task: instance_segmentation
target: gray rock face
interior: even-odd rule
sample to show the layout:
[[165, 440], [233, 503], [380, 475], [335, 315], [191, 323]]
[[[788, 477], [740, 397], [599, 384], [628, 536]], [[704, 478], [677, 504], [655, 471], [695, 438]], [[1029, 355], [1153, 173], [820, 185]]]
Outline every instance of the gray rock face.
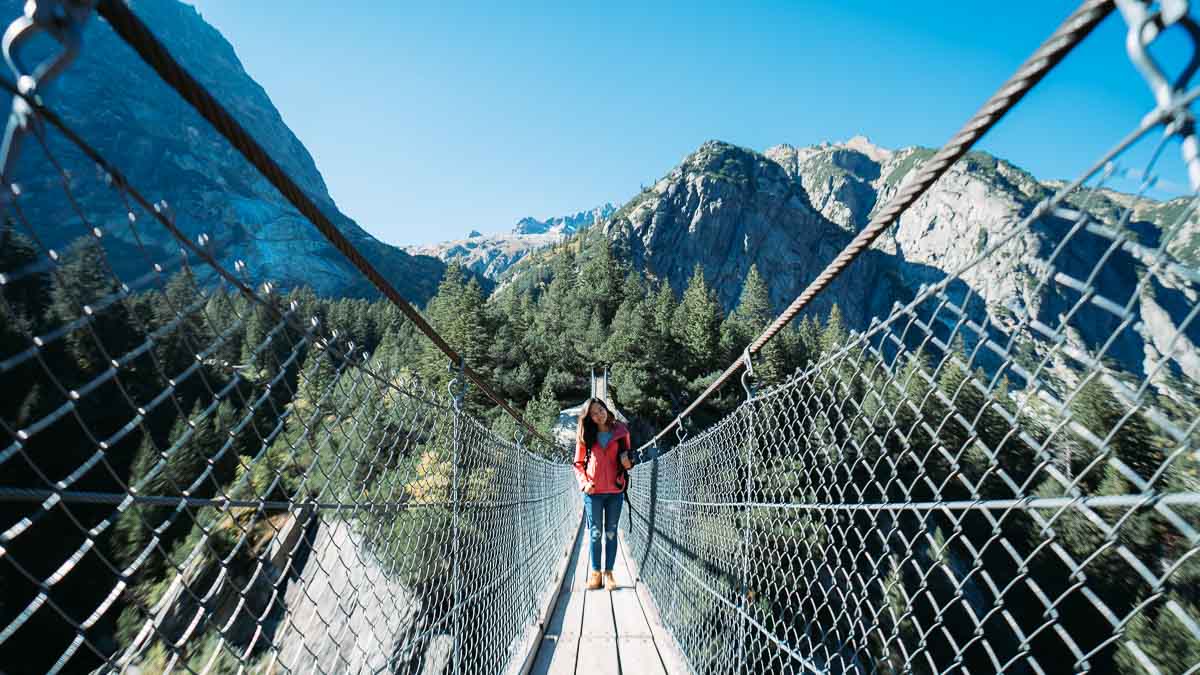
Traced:
[[428, 245], [407, 246], [404, 250], [413, 256], [432, 257], [444, 263], [457, 263], [489, 280], [496, 281], [507, 270], [531, 252], [562, 240], [557, 234], [506, 234], [486, 235]]
[[570, 234], [599, 222], [611, 215], [617, 209], [610, 203], [606, 203], [602, 206], [570, 215], [550, 218], [544, 221], [529, 217], [522, 218], [516, 225], [512, 231], [516, 234]]
[[[413, 628], [421, 608], [415, 594], [387, 574], [386, 567], [363, 545], [363, 535], [344, 521], [321, 521], [311, 536], [312, 548], [295, 582], [288, 585], [283, 600], [288, 612], [287, 620], [277, 632], [278, 664], [286, 669], [322, 672], [386, 672], [400, 648], [401, 639]], [[336, 634], [329, 631], [330, 625], [338, 628]]]
[[[266, 180], [125, 45], [104, 22], [94, 16], [87, 25], [80, 57], [44, 96], [47, 104], [126, 175], [133, 186], [152, 201], [167, 200], [180, 228], [192, 239], [206, 232], [219, 260], [230, 269], [242, 259], [252, 281], [271, 280], [284, 287], [305, 284], [324, 295], [372, 296], [375, 291]], [[415, 258], [374, 238], [337, 209], [309, 153], [281, 118], [264, 90], [245, 72], [230, 44], [190, 6], [174, 0], [135, 0], [131, 6], [190, 73], [206, 86], [347, 236], [405, 294], [420, 303], [432, 295], [445, 266], [431, 258]], [[146, 273], [151, 263], [177, 257], [178, 245], [162, 227], [143, 214], [132, 231], [121, 195], [107, 186], [92, 164], [68, 142], [52, 132], [48, 147], [68, 172], [67, 186], [81, 208], [77, 212], [65, 197], [64, 182], [32, 141], [26, 145], [17, 179], [24, 189], [23, 207], [42, 232], [51, 233], [45, 245], [59, 248], [100, 226], [119, 272], [127, 278]], [[0, 16], [6, 21], [20, 14], [21, 2], [0, 0]], [[138, 248], [137, 237], [146, 248], [145, 256]]]
[[[764, 155], [724, 143], [710, 140], [675, 169], [621, 208], [606, 225], [606, 232], [628, 253], [635, 265], [668, 282], [678, 293], [684, 289], [696, 263], [700, 263], [726, 309], [734, 307], [750, 265], [756, 265], [768, 284], [771, 301], [781, 308], [850, 240], [847, 231], [815, 208], [803, 187], [784, 167]], [[885, 298], [874, 293], [879, 270], [874, 266], [857, 266], [834, 284], [838, 292], [818, 299], [814, 309], [824, 314], [830, 310], [835, 296], [843, 311], [854, 316], [856, 323], [864, 320], [872, 306]]]
[[[1087, 353], [1100, 354], [1139, 375], [1169, 351], [1176, 372], [1200, 378], [1196, 344], [1200, 342], [1200, 326], [1184, 322], [1196, 288], [1182, 277], [1165, 272], [1139, 287], [1149, 264], [1126, 249], [1105, 256], [1113, 241], [1086, 231], [1075, 234], [1054, 260], [1056, 270], [1077, 280], [1087, 280], [1100, 260], [1106, 260], [1092, 279], [1096, 293], [1121, 305], [1130, 304], [1133, 319], [1126, 330], [1112, 313], [1080, 300], [1079, 292], [1059, 283], [1040, 284], [1046, 262], [1074, 225], [1064, 217], [1046, 216], [1005, 243], [1002, 248], [976, 262], [981, 253], [1029, 215], [1060, 184], [1043, 184], [1025, 170], [984, 153], [973, 152], [952, 168], [806, 310], [822, 317], [836, 301], [850, 327], [863, 330], [873, 316], [886, 316], [894, 303], [911, 301], [922, 285], [937, 283], [972, 262], [974, 267], [947, 287], [948, 296], [1000, 339], [1011, 331], [1030, 332], [1025, 315], [1054, 327], [1068, 317], [1067, 343]], [[605, 230], [639, 267], [681, 291], [698, 262], [727, 310], [735, 305], [750, 264], [758, 265], [777, 310], [791, 302], [933, 151], [920, 148], [885, 150], [860, 137], [845, 143], [802, 148], [775, 146], [762, 154], [715, 141], [703, 145], [668, 174], [625, 205], [605, 224]], [[1106, 190], [1093, 195], [1086, 210], [1114, 228], [1123, 210], [1133, 208], [1134, 218], [1123, 226], [1137, 242], [1153, 249], [1164, 236], [1177, 264], [1194, 265], [1200, 247], [1200, 229], [1194, 216], [1185, 217], [1185, 201], [1158, 202]], [[951, 319], [945, 311], [937, 319], [948, 335]]]
[[764, 155], [782, 166], [788, 174], [799, 181], [816, 209], [831, 221], [849, 231], [856, 231], [865, 225], [876, 202], [877, 192], [875, 184], [881, 176], [882, 165], [892, 158], [893, 152], [876, 147], [863, 137], [857, 137], [844, 145], [823, 144], [819, 146], [798, 149], [789, 145], [774, 146], [765, 151]]

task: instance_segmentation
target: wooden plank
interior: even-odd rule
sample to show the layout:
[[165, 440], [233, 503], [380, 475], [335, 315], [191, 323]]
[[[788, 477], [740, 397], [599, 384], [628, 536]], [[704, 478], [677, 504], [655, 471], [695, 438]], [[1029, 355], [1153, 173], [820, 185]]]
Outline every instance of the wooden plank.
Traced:
[[576, 672], [588, 675], [620, 675], [620, 663], [617, 650], [617, 639], [612, 636], [585, 636], [580, 641]]
[[618, 637], [618, 653], [622, 675], [668, 675], [662, 662], [657, 648], [652, 638], [648, 637]]
[[650, 627], [636, 592], [635, 580], [626, 561], [624, 546], [620, 546], [614, 567], [614, 573], [619, 584], [618, 589], [612, 593], [612, 604], [618, 636], [651, 637]]
[[586, 521], [581, 526], [580, 542], [572, 587], [571, 585], [572, 590], [582, 592], [586, 590], [585, 586], [590, 569], [589, 555], [590, 535]]
[[[673, 675], [690, 673], [686, 661], [679, 647], [663, 626], [658, 609], [644, 584], [636, 583], [636, 592], [650, 628], [654, 643], [667, 673]], [[636, 560], [628, 554], [628, 548], [622, 531], [619, 536], [621, 544], [620, 555], [625, 561], [632, 579], [637, 578], [638, 572]]]
[[582, 636], [616, 637], [616, 632], [612, 609], [611, 594], [603, 589], [586, 592], [584, 603]]
[[556, 610], [546, 631], [547, 635], [563, 638], [567, 637], [576, 638], [582, 633], [584, 601], [583, 592], [569, 591], [562, 595], [560, 599], [561, 607], [561, 612]]
[[530, 671], [534, 675], [573, 675], [576, 670], [576, 661], [579, 642], [578, 637], [567, 638], [547, 637], [543, 641]]
[[546, 627], [546, 632], [529, 672], [535, 675], [571, 675], [575, 673], [575, 666], [583, 623], [583, 591], [575, 591], [580, 575], [580, 559], [587, 556], [583, 552], [583, 540], [586, 535], [582, 529], [580, 535], [576, 538], [575, 549], [571, 554], [569, 573], [564, 575], [557, 603]]
[[564, 616], [559, 631], [551, 635], [549, 629], [545, 638], [543, 639], [531, 672], [538, 675], [575, 673], [579, 645], [583, 603], [578, 594], [573, 593], [564, 609]]
[[578, 527], [574, 540], [565, 548], [563, 559], [558, 568], [556, 575], [557, 586], [556, 591], [546, 602], [541, 611], [539, 622], [530, 630], [520, 649], [524, 656], [521, 660], [513, 659], [509, 672], [519, 664], [518, 672], [524, 675], [536, 670], [542, 652], [547, 651], [550, 659], [557, 650], [557, 640], [551, 640], [550, 650], [546, 650], [546, 633], [553, 627], [560, 631], [568, 610], [568, 604], [563, 597], [564, 589], [569, 589], [573, 580], [582, 534], [582, 527]]
[[587, 532], [581, 528], [581, 532], [572, 555], [570, 570], [563, 581], [556, 609], [547, 627], [547, 634], [559, 636], [568, 636], [577, 637], [581, 632], [583, 604], [583, 591], [577, 589], [577, 580], [579, 576], [579, 563], [582, 556], [582, 544]]
[[619, 589], [633, 588], [635, 584], [635, 577], [626, 561], [624, 549], [624, 545], [618, 545], [618, 550], [614, 565], [614, 576], [617, 582]]
[[648, 638], [652, 637], [650, 626], [646, 618], [635, 588], [628, 587], [611, 592], [611, 599], [616, 628], [616, 634], [620, 637], [631, 637]]
[[634, 577], [627, 563], [624, 545], [619, 547], [614, 572], [621, 587], [612, 592], [612, 604], [618, 639], [618, 653], [622, 674], [666, 675], [666, 671], [653, 638], [650, 626], [638, 596]]

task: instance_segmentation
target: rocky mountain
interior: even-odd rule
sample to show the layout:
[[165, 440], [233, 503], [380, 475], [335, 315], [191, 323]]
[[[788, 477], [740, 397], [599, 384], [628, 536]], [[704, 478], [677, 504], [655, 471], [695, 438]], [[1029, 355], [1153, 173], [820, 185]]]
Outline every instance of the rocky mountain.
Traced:
[[434, 257], [446, 263], [456, 262], [489, 280], [498, 281], [505, 272], [531, 252], [550, 245], [569, 235], [591, 226], [611, 216], [616, 210], [612, 204], [607, 203], [600, 207], [566, 216], [548, 218], [544, 222], [528, 216], [518, 221], [511, 232], [485, 236], [472, 229], [466, 238], [427, 245], [415, 245], [404, 248], [409, 255]]
[[[883, 149], [860, 137], [848, 142], [807, 147], [777, 146], [761, 153], [716, 141], [707, 142], [675, 168], [622, 207], [604, 225], [604, 231], [637, 267], [681, 290], [698, 262], [726, 308], [734, 307], [751, 264], [756, 265], [769, 285], [770, 298], [778, 310], [791, 301], [869, 220], [872, 212], [892, 197], [909, 174], [933, 153], [925, 148]], [[1056, 245], [1074, 225], [1064, 217], [1045, 217], [949, 286], [946, 293], [977, 322], [988, 321], [1001, 341], [1009, 330], [1027, 330], [1016, 318], [1028, 314], [1048, 325], [1060, 325], [1062, 316], [1071, 314], [1069, 342], [1096, 353], [1100, 350], [1131, 373], [1142, 374], [1162, 353], [1173, 352], [1178, 370], [1200, 378], [1200, 325], [1182, 315], [1196, 289], [1168, 274], [1140, 286], [1147, 264], [1125, 249], [1111, 252], [1093, 279], [1098, 295], [1133, 306], [1132, 329], [1122, 330], [1113, 313], [1081, 300], [1078, 292], [1059, 284], [1037, 284]], [[1060, 184], [1042, 181], [1011, 163], [974, 151], [957, 164], [807, 310], [822, 317], [836, 301], [850, 327], [864, 330], [873, 316], [887, 316], [893, 303], [910, 301], [922, 285], [936, 283], [972, 259], [1024, 217]], [[1093, 193], [1087, 210], [1110, 225], [1123, 227], [1142, 245], [1156, 247], [1165, 232], [1174, 235], [1167, 247], [1179, 263], [1194, 264], [1200, 236], [1195, 217], [1171, 227], [1184, 211], [1185, 200], [1161, 202], [1104, 190]], [[1111, 240], [1083, 231], [1055, 259], [1056, 268], [1076, 279], [1086, 279], [1111, 246]], [[1133, 221], [1122, 225], [1116, 220], [1125, 207], [1133, 207]], [[1181, 326], [1184, 333], [1172, 344], [1169, 340]], [[948, 336], [952, 327], [947, 323], [937, 329]], [[937, 320], [949, 323], [951, 314], [943, 312]]]
[[[669, 282], [678, 293], [684, 289], [696, 263], [703, 265], [708, 280], [727, 309], [735, 305], [749, 267], [754, 264], [769, 283], [771, 301], [781, 307], [800, 291], [799, 285], [816, 274], [847, 242], [851, 236], [816, 209], [802, 185], [778, 163], [764, 155], [724, 143], [708, 141], [669, 173], [620, 208], [606, 224], [606, 231], [637, 267]], [[876, 304], [887, 301], [890, 296], [851, 292], [878, 287], [861, 267], [837, 282], [847, 288], [836, 295], [853, 305], [842, 309], [864, 318]], [[826, 313], [832, 306], [822, 298], [817, 309]]]
[[530, 217], [521, 218], [513, 230], [514, 234], [570, 234], [599, 222], [611, 215], [616, 209], [610, 202], [603, 205], [589, 210], [565, 216], [553, 217], [543, 221]]
[[[124, 44], [102, 20], [93, 16], [86, 27], [81, 55], [43, 98], [77, 132], [126, 174], [132, 185], [150, 199], [167, 201], [180, 228], [192, 238], [206, 232], [221, 262], [230, 268], [242, 259], [252, 280], [270, 280], [283, 287], [305, 284], [324, 295], [373, 296], [375, 291], [268, 182]], [[435, 291], [445, 265], [436, 259], [413, 256], [377, 240], [337, 209], [310, 154], [282, 119], [265, 91], [245, 72], [232, 46], [192, 7], [176, 0], [134, 0], [130, 5], [188, 70], [206, 86], [268, 151], [356, 246], [407, 296], [422, 303]], [[156, 263], [176, 259], [178, 247], [161, 227], [143, 214], [132, 230], [121, 195], [107, 186], [92, 164], [64, 139], [51, 132], [49, 151], [63, 164], [78, 211], [65, 196], [63, 180], [32, 141], [26, 145], [17, 176], [24, 190], [22, 205], [31, 221], [56, 224], [45, 245], [60, 248], [97, 226], [105, 233], [104, 243], [124, 279], [143, 275], [151, 265], [137, 248], [138, 237]], [[15, 0], [1, 0], [0, 17], [17, 17], [23, 4]]]

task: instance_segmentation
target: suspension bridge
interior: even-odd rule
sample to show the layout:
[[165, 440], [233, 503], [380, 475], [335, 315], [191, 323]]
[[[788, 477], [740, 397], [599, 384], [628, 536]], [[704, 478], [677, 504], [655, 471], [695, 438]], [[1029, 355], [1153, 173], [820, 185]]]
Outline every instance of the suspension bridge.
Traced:
[[[409, 673], [1196, 672], [1200, 669], [1200, 471], [1197, 462], [1200, 278], [1186, 238], [1195, 234], [1200, 158], [1193, 115], [1198, 58], [1169, 74], [1151, 52], [1161, 34], [1177, 31], [1198, 54], [1200, 30], [1186, 1], [1089, 0], [1076, 9], [936, 154], [919, 166], [792, 304], [702, 393], [644, 445], [621, 522], [619, 571], [627, 585], [613, 592], [581, 591], [581, 502], [564, 445], [527, 422], [355, 248], [271, 156], [120, 0], [35, 0], [10, 25], [2, 44], [13, 76], [0, 82], [14, 97], [0, 161], [6, 228], [0, 244], [0, 382], [5, 392], [0, 449], [0, 670], [19, 672], [405, 672]], [[453, 376], [445, 392], [371, 355], [268, 284], [251, 284], [244, 265], [221, 265], [207, 236], [186, 236], [162, 195], [147, 196], [57, 113], [51, 82], [87, 51], [81, 26], [101, 20], [238, 151], [443, 354]], [[1108, 15], [1118, 11], [1129, 29], [1125, 50], [1155, 102], [1093, 165], [1054, 189], [967, 260], [771, 388], [756, 387], [753, 371], [763, 349]], [[56, 200], [74, 215], [66, 224], [94, 244], [80, 263], [47, 243], [36, 200]], [[1165, 206], [1112, 187], [1133, 175], [1147, 191], [1168, 162], [1190, 176], [1190, 190]], [[1034, 261], [1022, 268], [1023, 301], [996, 307], [992, 264], [1021, 254]], [[687, 420], [724, 387], [743, 390], [745, 401], [711, 427], [693, 432]], [[499, 436], [464, 404], [475, 391], [517, 422], [517, 436]], [[117, 238], [142, 269], [139, 276], [120, 275], [105, 243]], [[142, 241], [152, 227], [175, 238], [179, 255], [167, 256]], [[86, 180], [104, 183], [109, 204], [75, 198]], [[1142, 356], [1133, 365], [1115, 360], [1116, 345], [1133, 340]], [[64, 147], [96, 172], [68, 171], [60, 159]], [[53, 285], [53, 312], [29, 314]], [[26, 51], [37, 35], [54, 40], [57, 50]], [[137, 303], [153, 291], [163, 300], [154, 312]], [[170, 435], [151, 429], [160, 418], [178, 420]], [[68, 283], [81, 268], [95, 283]]]

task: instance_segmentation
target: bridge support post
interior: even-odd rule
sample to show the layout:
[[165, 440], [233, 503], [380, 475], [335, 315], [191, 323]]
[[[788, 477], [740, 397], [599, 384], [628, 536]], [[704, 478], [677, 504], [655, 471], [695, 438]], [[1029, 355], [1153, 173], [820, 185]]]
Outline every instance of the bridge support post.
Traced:
[[460, 552], [461, 511], [460, 478], [460, 466], [462, 461], [463, 425], [463, 404], [467, 387], [467, 382], [464, 376], [464, 363], [461, 356], [457, 364], [449, 364], [454, 377], [449, 384], [449, 389], [452, 400], [453, 416], [451, 503], [452, 511], [452, 541], [453, 629], [452, 673], [460, 675], [462, 671], [461, 637], [462, 617], [462, 595], [463, 587], [462, 560]]
[[751, 672], [746, 663], [747, 654], [748, 624], [751, 608], [752, 591], [750, 587], [750, 554], [751, 518], [754, 489], [753, 484], [753, 469], [755, 465], [758, 443], [756, 386], [749, 378], [753, 378], [753, 367], [748, 348], [743, 352], [744, 370], [741, 381], [747, 396], [745, 404], [747, 419], [747, 430], [743, 503], [746, 504], [741, 518], [743, 533], [741, 545], [742, 550], [741, 583], [741, 601], [742, 615], [739, 620], [738, 655], [736, 663], [737, 672]]
[[[539, 620], [537, 602], [529, 560], [533, 550], [532, 536], [534, 521], [542, 516], [540, 503], [536, 512], [525, 513], [532, 503], [529, 482], [528, 471], [520, 471], [520, 497], [516, 516], [513, 521], [519, 529], [518, 554], [519, 568], [528, 597], [531, 621], [535, 623]], [[520, 456], [524, 448], [527, 430], [521, 428], [516, 438], [517, 455]]]
[[[686, 442], [687, 435], [682, 418], [676, 428], [677, 444], [671, 451], [675, 457], [674, 496], [674, 510], [673, 517], [669, 520], [670, 526], [670, 532], [666, 539], [672, 546], [679, 547], [684, 539], [682, 535], [685, 526], [683, 514], [685, 508], [682, 502], [687, 498], [684, 487], [684, 464], [687, 456], [680, 447]], [[668, 612], [676, 612], [681, 603], [682, 591], [680, 587], [682, 573], [676, 573], [672, 575], [672, 592]], [[681, 557], [681, 562], [686, 563]]]

